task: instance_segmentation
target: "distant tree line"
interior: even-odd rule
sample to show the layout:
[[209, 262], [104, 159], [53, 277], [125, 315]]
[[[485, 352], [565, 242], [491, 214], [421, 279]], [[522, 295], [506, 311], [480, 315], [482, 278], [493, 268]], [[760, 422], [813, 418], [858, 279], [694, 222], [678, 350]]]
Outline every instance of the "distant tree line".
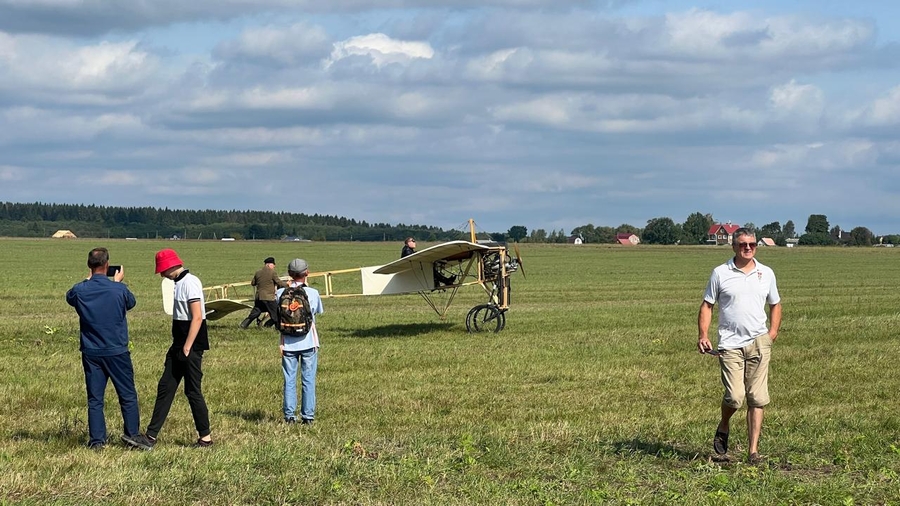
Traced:
[[[669, 217], [659, 217], [650, 219], [644, 227], [640, 228], [627, 224], [622, 224], [617, 227], [586, 225], [575, 227], [570, 234], [565, 234], [562, 230], [549, 233], [543, 229], [532, 230], [529, 235], [525, 226], [516, 226], [509, 229], [506, 236], [515, 241], [546, 243], [565, 243], [572, 237], [579, 237], [584, 243], [617, 243], [617, 234], [624, 233], [638, 235], [644, 244], [675, 244], [696, 245], [707, 244], [709, 239], [709, 230], [716, 222], [711, 214], [696, 212], [689, 215], [683, 223], [677, 223]], [[877, 237], [866, 227], [858, 226], [847, 232], [839, 226], [831, 227], [825, 215], [813, 214], [809, 216], [803, 235], [797, 235], [794, 222], [789, 220], [782, 225], [778, 220], [758, 227], [750, 221], [741, 225], [755, 232], [758, 239], [771, 238], [777, 245], [785, 246], [788, 240], [797, 240], [798, 245], [843, 246], [871, 246], [877, 244], [900, 244], [900, 235], [888, 235]]]
[[48, 237], [61, 228], [70, 230], [79, 237], [144, 238], [169, 238], [174, 237], [196, 239], [230, 238], [267, 240], [293, 238], [321, 241], [401, 241], [406, 237], [413, 236], [423, 241], [434, 241], [460, 239], [462, 234], [455, 230], [446, 231], [437, 227], [418, 225], [375, 223], [328, 215], [261, 211], [183, 210], [147, 207], [108, 207], [95, 205], [3, 202], [0, 206], [0, 236], [31, 237]]
[[[221, 239], [226, 238], [266, 240], [293, 238], [321, 241], [402, 241], [405, 237], [413, 236], [422, 241], [440, 241], [468, 238], [466, 233], [421, 225], [375, 223], [328, 215], [264, 211], [232, 210], [186, 210], [146, 207], [119, 207], [76, 204], [20, 203], [3, 202], [0, 206], [0, 236], [29, 237], [48, 237], [61, 228], [70, 230], [80, 237]], [[644, 244], [707, 244], [709, 228], [716, 222], [711, 214], [696, 212], [689, 215], [682, 224], [667, 217], [651, 218], [643, 228], [622, 224], [617, 227], [586, 225], [576, 227], [568, 234], [563, 230], [528, 229], [522, 225], [515, 225], [505, 232], [489, 233], [492, 240], [540, 243], [567, 243], [572, 236], [580, 237], [586, 243], [615, 243], [617, 234], [636, 234]], [[783, 226], [777, 221], [758, 227], [748, 221], [742, 225], [756, 232], [758, 238], [770, 237], [779, 245], [785, 245], [788, 239], [797, 239], [799, 245], [827, 245], [870, 246], [876, 244], [900, 245], [900, 235], [875, 236], [867, 227], [858, 226], [848, 232], [837, 226], [831, 227], [825, 215], [811, 214], [802, 235], [797, 235], [793, 221], [789, 220]]]

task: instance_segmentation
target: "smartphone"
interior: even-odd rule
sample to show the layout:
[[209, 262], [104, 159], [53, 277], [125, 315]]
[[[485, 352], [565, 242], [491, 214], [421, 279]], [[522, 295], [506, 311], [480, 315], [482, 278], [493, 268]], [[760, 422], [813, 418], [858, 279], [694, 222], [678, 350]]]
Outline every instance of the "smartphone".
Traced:
[[114, 277], [118, 271], [122, 269], [122, 265], [109, 265], [106, 274], [109, 277]]

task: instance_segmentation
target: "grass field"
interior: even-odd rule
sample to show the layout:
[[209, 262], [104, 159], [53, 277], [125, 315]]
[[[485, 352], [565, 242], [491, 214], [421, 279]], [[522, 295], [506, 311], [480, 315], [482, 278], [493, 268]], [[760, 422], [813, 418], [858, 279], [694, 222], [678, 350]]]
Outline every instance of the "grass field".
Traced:
[[87, 251], [97, 245], [109, 246], [113, 263], [121, 263], [138, 304], [129, 317], [143, 428], [148, 423], [171, 324], [161, 308], [160, 278], [153, 275], [153, 253], [172, 245], [206, 285], [249, 279], [266, 255], [275, 255], [282, 269], [293, 256], [307, 258], [313, 271], [385, 263], [398, 257], [400, 244], [14, 240], [0, 239], [0, 399], [0, 504], [900, 504], [900, 378], [896, 364], [900, 316], [900, 249], [761, 249], [759, 259], [776, 270], [784, 306], [784, 323], [775, 347], [770, 381], [773, 403], [767, 408], [760, 447], [768, 461], [758, 468], [742, 463], [747, 443], [742, 409], [732, 428], [733, 463], [714, 463], [709, 457], [722, 392], [715, 358], [696, 354], [696, 312], [711, 269], [731, 256], [726, 248], [523, 245], [527, 280], [515, 273], [506, 329], [498, 334], [466, 334], [464, 313], [484, 297], [474, 288], [459, 294], [447, 321], [440, 321], [418, 296], [328, 299], [318, 322], [323, 341], [319, 361], [317, 422], [312, 427], [284, 425], [280, 412], [282, 382], [276, 335], [260, 329], [238, 330], [241, 313], [211, 323], [204, 384], [216, 446], [208, 450], [189, 447], [196, 437], [185, 397], [179, 395], [153, 452], [129, 451], [118, 442], [122, 422], [112, 387], [107, 390], [107, 421], [113, 445], [101, 452], [87, 450], [86, 405], [77, 336], [78, 318], [64, 300], [64, 291], [84, 277]]

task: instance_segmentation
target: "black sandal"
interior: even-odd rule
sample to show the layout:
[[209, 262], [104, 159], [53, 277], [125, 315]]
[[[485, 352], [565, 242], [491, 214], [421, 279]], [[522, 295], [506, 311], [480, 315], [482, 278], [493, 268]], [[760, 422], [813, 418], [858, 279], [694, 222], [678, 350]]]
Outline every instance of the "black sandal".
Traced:
[[720, 455], [725, 455], [728, 450], [728, 441], [729, 433], [719, 432], [721, 431], [716, 431], [713, 442], [713, 448], [716, 453]]

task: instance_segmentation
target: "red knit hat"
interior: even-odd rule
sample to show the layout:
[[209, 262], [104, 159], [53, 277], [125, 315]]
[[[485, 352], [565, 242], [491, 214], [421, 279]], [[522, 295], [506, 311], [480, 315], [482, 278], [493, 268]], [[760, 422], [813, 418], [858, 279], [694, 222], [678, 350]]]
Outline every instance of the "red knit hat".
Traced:
[[174, 250], [170, 249], [163, 249], [156, 253], [155, 259], [156, 265], [156, 274], [162, 273], [170, 268], [183, 265], [183, 263]]

